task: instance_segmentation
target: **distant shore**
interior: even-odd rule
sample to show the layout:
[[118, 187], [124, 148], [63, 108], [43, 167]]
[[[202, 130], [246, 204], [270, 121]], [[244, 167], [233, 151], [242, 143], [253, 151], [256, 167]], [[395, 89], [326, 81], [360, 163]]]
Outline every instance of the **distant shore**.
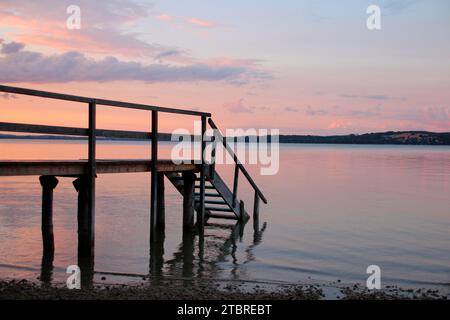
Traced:
[[[279, 135], [279, 143], [286, 144], [354, 144], [359, 145], [363, 144], [376, 145], [442, 145], [440, 146], [450, 145], [450, 132], [439, 133], [422, 131], [406, 131], [398, 132], [388, 131], [390, 132], [359, 134], [338, 135], [330, 136], [302, 135]], [[88, 138], [82, 137], [53, 136], [51, 135], [38, 135], [34, 136], [30, 135], [25, 136], [9, 134], [0, 134], [0, 139], [13, 139], [28, 140], [32, 139], [45, 140], [85, 140]], [[235, 141], [249, 142], [258, 141], [257, 137], [251, 136], [235, 138]], [[136, 142], [144, 140], [138, 140], [106, 138], [98, 138], [98, 140], [107, 141], [131, 141]], [[161, 141], [171, 141], [171, 135], [163, 133], [157, 138]], [[275, 138], [267, 137], [259, 137], [259, 141], [266, 141], [271, 142]]]
[[110, 300], [315, 300], [326, 299], [349, 300], [448, 300], [450, 296], [440, 294], [437, 290], [427, 289], [402, 289], [395, 286], [389, 286], [382, 290], [376, 291], [370, 291], [358, 285], [329, 287], [309, 285], [292, 285], [267, 288], [263, 285], [254, 285], [250, 288], [244, 283], [234, 282], [221, 287], [217, 282], [202, 279], [196, 280], [168, 280], [160, 279], [144, 284], [135, 285], [103, 284], [94, 284], [90, 289], [70, 290], [63, 285], [48, 285], [22, 280], [0, 280], [0, 300]]

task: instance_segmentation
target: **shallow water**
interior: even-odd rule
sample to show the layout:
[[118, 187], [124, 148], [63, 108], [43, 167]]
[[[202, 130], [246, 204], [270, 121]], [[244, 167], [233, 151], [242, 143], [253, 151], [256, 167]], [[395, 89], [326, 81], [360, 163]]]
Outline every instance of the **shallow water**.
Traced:
[[[143, 275], [151, 274], [178, 277], [199, 277], [271, 281], [328, 283], [339, 279], [344, 283], [366, 283], [368, 265], [379, 265], [382, 272], [382, 284], [418, 287], [437, 286], [449, 289], [450, 283], [450, 147], [311, 145], [285, 145], [281, 147], [279, 173], [274, 176], [259, 176], [257, 166], [247, 166], [270, 202], [262, 206], [259, 230], [254, 231], [251, 220], [243, 229], [229, 222], [217, 221], [206, 229], [203, 243], [194, 235], [181, 236], [182, 196], [166, 181], [166, 231], [164, 244], [150, 255], [149, 230], [150, 174], [100, 175], [97, 180], [96, 242], [95, 271]], [[41, 273], [40, 187], [37, 177], [0, 177], [0, 278], [19, 278], [36, 279]], [[54, 221], [56, 249], [52, 279], [64, 282], [66, 266], [77, 264], [76, 193], [71, 183], [73, 179], [62, 178], [55, 192]], [[0, 159], [73, 159], [86, 158], [87, 144], [82, 141], [24, 141], [0, 140]], [[98, 145], [98, 158], [147, 158], [151, 149], [144, 143], [110, 142], [100, 141]], [[239, 190], [250, 212], [253, 196], [249, 186], [243, 183]], [[233, 166], [221, 166], [220, 173], [226, 180], [231, 181]], [[169, 155], [171, 144], [163, 144], [160, 151], [163, 157]], [[133, 277], [126, 277], [120, 281], [133, 281]]]

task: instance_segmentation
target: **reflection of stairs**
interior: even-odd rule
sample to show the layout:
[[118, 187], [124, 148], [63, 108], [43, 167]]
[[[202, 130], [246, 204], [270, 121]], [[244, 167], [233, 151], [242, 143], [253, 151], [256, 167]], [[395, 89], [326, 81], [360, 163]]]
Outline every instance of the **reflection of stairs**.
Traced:
[[[212, 218], [242, 220], [247, 220], [249, 217], [240, 200], [233, 196], [233, 194], [216, 171], [213, 176], [209, 175], [205, 175], [205, 219]], [[181, 174], [174, 172], [165, 172], [166, 176], [180, 193], [183, 194], [184, 186], [184, 181]], [[195, 188], [195, 210], [198, 211], [200, 206], [200, 179], [198, 174], [196, 179]]]

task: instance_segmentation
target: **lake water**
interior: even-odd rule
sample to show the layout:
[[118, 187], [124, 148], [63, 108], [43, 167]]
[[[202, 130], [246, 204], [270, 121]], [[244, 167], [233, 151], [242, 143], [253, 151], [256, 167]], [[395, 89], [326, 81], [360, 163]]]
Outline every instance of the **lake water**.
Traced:
[[[234, 228], [232, 222], [217, 221], [206, 228], [204, 242], [200, 244], [197, 236], [182, 238], [182, 196], [166, 181], [166, 233], [163, 252], [159, 253], [157, 267], [150, 266], [149, 223], [150, 174], [100, 175], [97, 180], [95, 271], [146, 275], [152, 273], [175, 277], [197, 277], [311, 283], [328, 283], [339, 280], [343, 283], [366, 283], [366, 267], [377, 264], [381, 269], [383, 285], [395, 284], [409, 287], [450, 287], [450, 147], [313, 145], [282, 145], [280, 152], [280, 172], [273, 176], [260, 176], [257, 165], [247, 167], [269, 200], [269, 204], [261, 206], [260, 229], [255, 231], [251, 221], [241, 230]], [[0, 278], [35, 279], [40, 275], [42, 253], [40, 227], [41, 192], [37, 177], [0, 177]], [[65, 281], [67, 265], [77, 264], [76, 193], [69, 178], [61, 178], [55, 193], [54, 212], [55, 252], [53, 281]], [[22, 141], [0, 140], [0, 159], [73, 159], [86, 158], [87, 147], [84, 141]], [[145, 143], [98, 142], [98, 158], [147, 158], [151, 148]], [[249, 186], [243, 183], [240, 192], [250, 212], [253, 196]], [[219, 174], [231, 182], [233, 166], [222, 166]], [[160, 153], [168, 155], [171, 145], [163, 144]], [[134, 281], [132, 277], [119, 281]]]

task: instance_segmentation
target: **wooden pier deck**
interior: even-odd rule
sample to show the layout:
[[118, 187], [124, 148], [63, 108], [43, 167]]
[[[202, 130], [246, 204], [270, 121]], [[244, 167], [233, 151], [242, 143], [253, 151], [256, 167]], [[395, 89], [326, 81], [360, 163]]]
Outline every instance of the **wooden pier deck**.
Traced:
[[[89, 173], [89, 164], [87, 160], [43, 160], [39, 161], [31, 160], [10, 160], [6, 161], [0, 161], [0, 176], [61, 176], [59, 177], [85, 175]], [[151, 172], [152, 168], [152, 160], [117, 159], [96, 159], [96, 173], [101, 174]], [[190, 164], [185, 160], [186, 164], [174, 164], [172, 160], [166, 159], [158, 159], [156, 165], [156, 171], [164, 173], [167, 172], [183, 172], [187, 171], [194, 172], [200, 172], [202, 166], [198, 164]]]
[[[206, 221], [211, 218], [218, 219], [233, 219], [243, 222], [250, 219], [243, 201], [239, 199], [239, 176], [242, 175], [254, 190], [253, 217], [257, 225], [259, 217], [260, 201], [267, 203], [266, 198], [227, 142], [212, 119], [210, 113], [101, 99], [78, 96], [0, 85], [0, 92], [73, 102], [84, 104], [87, 110], [88, 128], [81, 128], [15, 123], [0, 122], [0, 132], [13, 132], [87, 137], [88, 159], [76, 160], [0, 160], [0, 177], [13, 176], [39, 176], [39, 181], [42, 187], [42, 224], [43, 260], [53, 259], [55, 249], [53, 231], [53, 192], [59, 183], [57, 177], [74, 178], [73, 184], [78, 194], [78, 250], [79, 264], [93, 268], [95, 233], [95, 194], [96, 178], [98, 174], [116, 174], [138, 172], [147, 172], [151, 173], [150, 186], [150, 247], [154, 249], [165, 229], [165, 213], [164, 184], [166, 179], [173, 184], [183, 198], [183, 231], [193, 232], [194, 228], [199, 235], [203, 234]], [[194, 117], [201, 120], [201, 159], [195, 163], [189, 159], [181, 164], [168, 159], [159, 159], [158, 154], [159, 121], [157, 116], [161, 113], [182, 115]], [[112, 107], [148, 111], [151, 115], [148, 120], [151, 125], [151, 132], [100, 129], [96, 124], [98, 105]], [[96, 154], [96, 142], [98, 137], [138, 139], [151, 142], [151, 152], [148, 159], [97, 159]], [[216, 147], [221, 144], [234, 160], [234, 175], [232, 187], [228, 187], [215, 169]], [[214, 133], [210, 138], [206, 135], [208, 124]], [[211, 139], [212, 147], [207, 151], [207, 138]], [[209, 163], [206, 158], [212, 158]]]

